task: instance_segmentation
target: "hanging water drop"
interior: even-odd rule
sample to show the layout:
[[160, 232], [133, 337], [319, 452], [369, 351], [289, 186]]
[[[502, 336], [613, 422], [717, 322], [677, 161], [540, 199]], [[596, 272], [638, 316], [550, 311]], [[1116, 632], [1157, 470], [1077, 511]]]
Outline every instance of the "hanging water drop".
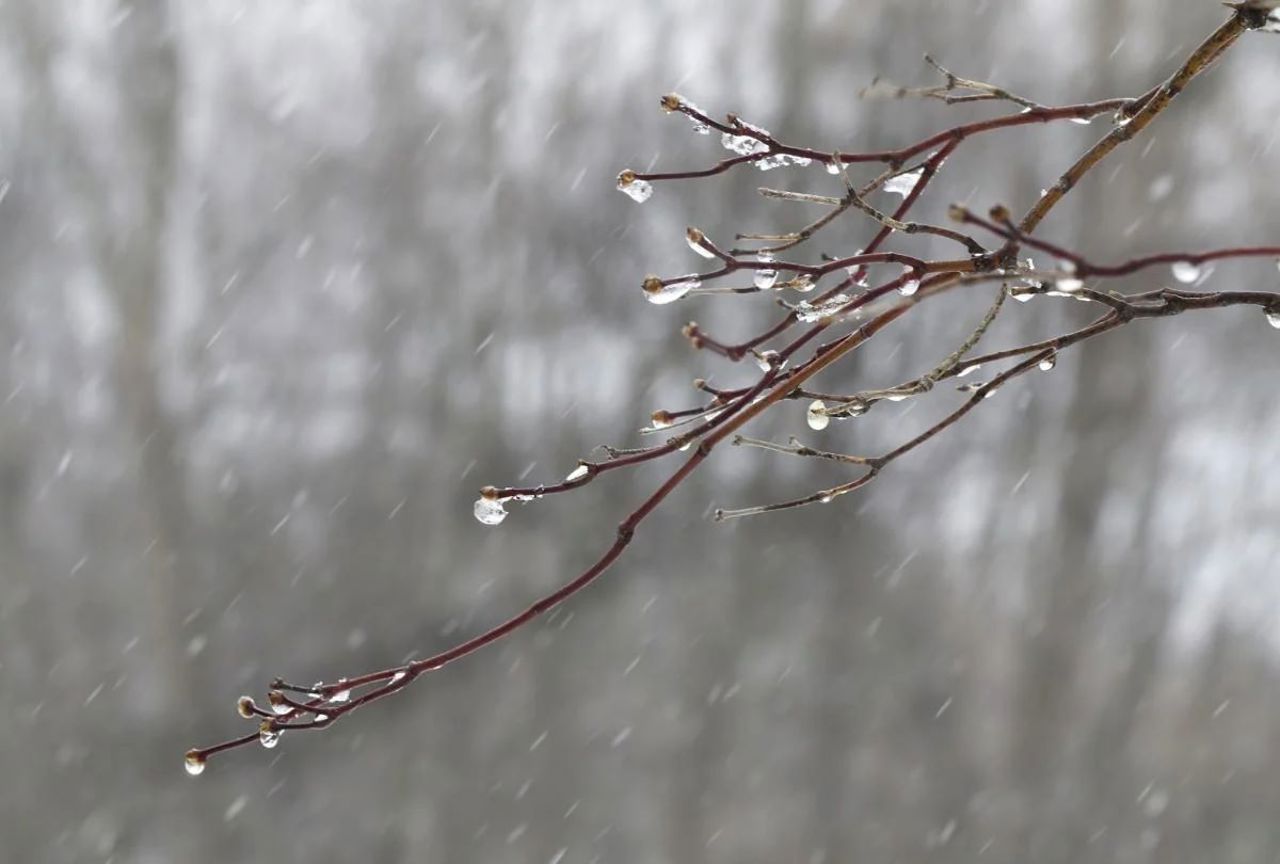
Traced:
[[653, 412], [650, 418], [651, 428], [658, 430], [667, 428], [674, 424], [674, 419], [668, 411], [660, 409]]
[[[755, 270], [750, 279], [760, 291], [766, 291], [778, 283], [778, 270], [771, 268], [766, 268], [762, 270]], [[767, 252], [760, 252], [754, 259], [765, 264], [772, 264], [774, 257]]]
[[507, 514], [501, 500], [482, 496], [476, 500], [473, 510], [476, 519], [482, 524], [488, 526], [495, 526], [499, 524], [506, 518]]
[[908, 279], [897, 289], [899, 294], [905, 297], [909, 297], [915, 294], [918, 290], [920, 285], [920, 281], [916, 279]]
[[652, 184], [645, 180], [639, 178], [634, 171], [627, 169], [619, 174], [617, 180], [617, 188], [638, 203], [642, 203], [648, 200], [653, 192]]
[[1070, 118], [1070, 122], [1081, 125], [1089, 125], [1092, 121], [1092, 117], [1074, 117]]
[[690, 290], [701, 286], [700, 279], [695, 275], [687, 276], [666, 285], [658, 276], [650, 275], [645, 278], [642, 285], [646, 298], [649, 302], [658, 305], [664, 305], [683, 298]]
[[814, 400], [808, 407], [806, 414], [806, 419], [808, 427], [815, 431], [820, 431], [824, 429], [829, 425], [830, 417], [825, 413], [826, 405], [822, 400]]
[[268, 699], [273, 711], [277, 715], [283, 715], [288, 714], [293, 710], [288, 704], [282, 692], [275, 690], [268, 692]]
[[1068, 294], [1074, 293], [1080, 291], [1083, 287], [1083, 281], [1074, 277], [1056, 279], [1056, 289], [1060, 292]]
[[281, 734], [275, 727], [272, 720], [264, 720], [260, 726], [259, 731], [259, 742], [265, 748], [270, 749], [275, 747], [279, 742]]
[[1194, 282], [1200, 277], [1201, 269], [1198, 265], [1190, 261], [1177, 261], [1172, 264], [1171, 269], [1173, 275], [1176, 280], [1184, 284], [1189, 284]]
[[588, 464], [580, 462], [577, 467], [570, 472], [565, 478], [565, 482], [573, 482], [587, 476], [590, 470]]
[[1057, 358], [1056, 352], [1048, 355], [1038, 363], [1038, 369], [1041, 371], [1050, 371], [1056, 366]]
[[913, 192], [923, 175], [923, 167], [908, 172], [896, 175], [888, 179], [883, 186], [884, 191], [906, 197]]
[[710, 259], [715, 257], [714, 252], [706, 246], [706, 238], [704, 234], [700, 229], [693, 227], [689, 227], [686, 231], [686, 239], [689, 246], [695, 253], [704, 258]]
[[184, 765], [186, 772], [192, 776], [198, 776], [205, 770], [206, 764], [206, 760], [203, 754], [195, 750], [190, 750], [185, 754]]
[[1278, 329], [1280, 329], [1280, 309], [1274, 309], [1266, 312], [1266, 319], [1271, 327]]
[[774, 368], [779, 362], [780, 356], [778, 352], [774, 350], [767, 350], [756, 353], [756, 358], [757, 364], [761, 371], [767, 372]]
[[833, 160], [825, 163], [825, 169], [828, 174], [833, 175], [838, 175], [841, 173], [842, 163]]

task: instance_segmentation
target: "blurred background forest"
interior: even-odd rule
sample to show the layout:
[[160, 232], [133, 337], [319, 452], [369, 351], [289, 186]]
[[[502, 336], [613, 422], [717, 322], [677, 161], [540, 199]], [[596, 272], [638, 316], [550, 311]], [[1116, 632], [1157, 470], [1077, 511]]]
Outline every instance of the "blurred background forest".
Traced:
[[[499, 529], [479, 525], [470, 510], [480, 484], [559, 479], [596, 444], [632, 445], [652, 409], [691, 405], [695, 375], [738, 384], [751, 373], [689, 350], [678, 329], [690, 317], [732, 340], [776, 318], [767, 297], [645, 305], [639, 278], [695, 269], [682, 229], [696, 224], [713, 237], [799, 227], [813, 212], [758, 197], [755, 170], [659, 189], [642, 207], [612, 189], [621, 167], [705, 167], [725, 152], [656, 105], [673, 88], [714, 113], [734, 110], [789, 141], [845, 151], [898, 146], [994, 108], [858, 100], [872, 76], [933, 84], [921, 55], [1052, 104], [1140, 93], [1167, 73], [1226, 13], [1208, 0], [651, 2], [235, 2], [11, 0], [0, 6], [0, 828], [5, 862], [400, 862], [1274, 861], [1280, 853], [1280, 565], [1279, 339], [1255, 308], [1143, 322], [1064, 354], [1053, 372], [1015, 382], [957, 427], [838, 504], [737, 523], [710, 523], [709, 508], [762, 502], [834, 483], [830, 467], [760, 453], [722, 452], [645, 525], [620, 565], [599, 584], [534, 626], [323, 733], [217, 758], [197, 781], [182, 772], [182, 751], [242, 732], [234, 700], [278, 675], [310, 682], [432, 653], [499, 620], [577, 572], [612, 540], [614, 525], [660, 475], [619, 472], [575, 494], [516, 508]], [[1273, 242], [1280, 238], [1280, 38], [1251, 33], [1146, 132], [1091, 175], [1045, 223], [1043, 235], [1104, 261], [1170, 249]], [[1105, 119], [996, 134], [964, 144], [916, 212], [938, 221], [951, 200], [1024, 209], [1107, 126]], [[976, 322], [987, 302], [970, 296], [931, 303], [820, 382], [832, 389], [889, 385], [933, 367]], [[811, 434], [799, 402], [749, 431], [868, 452], [905, 440], [935, 408], [903, 402]], [[1041, 298], [1008, 310], [987, 344], [1000, 348], [1088, 321], [1086, 305]], [[1207, 285], [1275, 289], [1274, 265], [1220, 265]], [[853, 215], [806, 254], [857, 250], [872, 230]], [[768, 184], [832, 192], [818, 166], [769, 173]], [[949, 386], [927, 397], [941, 407], [959, 401]]]

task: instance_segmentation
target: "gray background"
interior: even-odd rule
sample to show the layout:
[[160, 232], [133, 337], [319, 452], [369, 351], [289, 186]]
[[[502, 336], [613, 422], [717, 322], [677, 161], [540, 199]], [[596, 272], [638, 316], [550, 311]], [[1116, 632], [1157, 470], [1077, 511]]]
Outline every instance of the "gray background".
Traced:
[[[1276, 631], [1280, 462], [1275, 374], [1280, 341], [1255, 308], [1143, 322], [1063, 355], [1055, 371], [1017, 381], [956, 428], [839, 503], [731, 525], [708, 522], [709, 508], [757, 503], [839, 482], [831, 467], [741, 450], [720, 453], [672, 498], [607, 578], [545, 620], [327, 731], [220, 758], [196, 781], [182, 773], [182, 751], [241, 731], [233, 702], [279, 673], [303, 681], [363, 671], [436, 651], [495, 622], [576, 573], [611, 541], [614, 523], [659, 481], [656, 470], [617, 473], [578, 493], [515, 509], [500, 529], [479, 526], [470, 511], [479, 484], [558, 479], [597, 443], [632, 444], [651, 410], [691, 405], [693, 376], [745, 383], [752, 373], [690, 351], [677, 330], [690, 317], [733, 339], [776, 318], [767, 298], [707, 298], [655, 309], [640, 298], [640, 276], [692, 269], [682, 227], [695, 223], [712, 237], [798, 226], [813, 211], [757, 197], [759, 182], [832, 192], [820, 167], [664, 185], [641, 207], [611, 188], [620, 167], [703, 167], [725, 152], [655, 105], [673, 87], [715, 113], [734, 109], [789, 140], [843, 151], [898, 146], [993, 108], [858, 101], [872, 75], [932, 84], [921, 54], [1052, 103], [1141, 93], [1225, 16], [1216, 2], [646, 2], [6, 2], [0, 13], [0, 857], [13, 862], [397, 862], [1273, 861], [1280, 852], [1280, 693]], [[1044, 225], [1044, 235], [1106, 261], [1157, 250], [1278, 241], [1280, 38], [1250, 34], [1146, 132], [1087, 179]], [[917, 213], [938, 220], [951, 200], [1025, 208], [1108, 125], [1105, 119], [988, 136], [963, 146]], [[987, 296], [931, 302], [819, 382], [832, 390], [886, 385], [931, 368], [981, 316]], [[751, 431], [867, 453], [903, 440], [960, 398], [949, 388], [810, 435], [797, 402]], [[1006, 346], [1084, 323], [1086, 305], [1041, 297], [1007, 310], [988, 344]], [[1277, 287], [1272, 261], [1220, 265], [1203, 287]], [[849, 253], [867, 241], [870, 226], [850, 216], [808, 250]], [[1117, 287], [1156, 288], [1168, 274], [1151, 272]], [[954, 255], [916, 239], [898, 248]]]

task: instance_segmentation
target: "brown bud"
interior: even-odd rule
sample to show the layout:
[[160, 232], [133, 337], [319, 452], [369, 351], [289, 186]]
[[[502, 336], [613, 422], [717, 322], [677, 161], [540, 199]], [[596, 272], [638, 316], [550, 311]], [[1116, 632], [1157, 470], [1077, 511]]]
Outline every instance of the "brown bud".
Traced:
[[989, 215], [992, 220], [999, 223], [1005, 223], [1011, 221], [1011, 214], [1008, 208], [1002, 204], [997, 204], [990, 208]]
[[642, 283], [642, 288], [646, 294], [656, 294], [662, 291], [664, 286], [661, 279], [657, 275], [650, 274], [645, 277]]
[[670, 93], [663, 96], [660, 101], [663, 109], [669, 113], [677, 111], [682, 107], [683, 101], [679, 95], [675, 93]]
[[492, 501], [497, 499], [498, 501], [499, 495], [497, 488], [490, 485], [486, 485], [480, 489], [480, 495], [483, 499]]
[[244, 718], [251, 718], [254, 714], [255, 703], [251, 697], [246, 695], [240, 697], [237, 704], [237, 711], [240, 716]]
[[618, 188], [625, 188], [631, 185], [637, 179], [636, 172], [630, 169], [625, 169], [618, 174], [617, 183]]
[[948, 206], [948, 215], [951, 220], [958, 222], [964, 222], [968, 215], [968, 211], [966, 207], [957, 203], [954, 203]]

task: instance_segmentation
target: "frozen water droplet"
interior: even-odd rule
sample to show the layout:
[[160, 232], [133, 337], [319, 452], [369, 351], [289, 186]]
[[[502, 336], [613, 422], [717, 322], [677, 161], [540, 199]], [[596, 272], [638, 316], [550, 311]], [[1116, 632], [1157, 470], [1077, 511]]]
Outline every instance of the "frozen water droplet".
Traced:
[[273, 725], [272, 721], [268, 720], [264, 720], [260, 726], [259, 737], [259, 742], [264, 748], [271, 749], [278, 745], [281, 734]]
[[1056, 366], [1057, 358], [1056, 353], [1053, 353], [1041, 360], [1038, 364], [1039, 371], [1050, 371]]
[[776, 350], [767, 350], [756, 354], [756, 359], [758, 367], [763, 371], [768, 372], [778, 363], [780, 356]]
[[898, 293], [905, 297], [913, 296], [919, 288], [920, 284], [919, 280], [913, 279], [907, 279], [898, 289]]
[[739, 155], [753, 155], [765, 152], [769, 149], [768, 145], [754, 137], [747, 135], [734, 135], [730, 133], [723, 133], [721, 141], [723, 147]]
[[654, 191], [651, 183], [637, 177], [634, 171], [627, 169], [619, 174], [617, 180], [617, 188], [639, 203], [643, 203], [649, 199]]
[[1057, 279], [1056, 284], [1056, 288], [1059, 292], [1066, 293], [1071, 293], [1078, 292], [1083, 286], [1083, 281], [1074, 277]]
[[1199, 277], [1201, 273], [1201, 267], [1190, 261], [1177, 261], [1172, 264], [1171, 269], [1173, 275], [1176, 280], [1184, 284], [1189, 284], [1195, 282]]
[[206, 764], [206, 760], [204, 756], [197, 751], [193, 750], [185, 754], [184, 766], [187, 773], [192, 776], [198, 776], [205, 770]]
[[906, 197], [914, 191], [923, 174], [923, 167], [916, 170], [896, 175], [888, 179], [883, 186], [884, 191]]
[[658, 276], [649, 275], [645, 278], [642, 285], [646, 298], [649, 302], [658, 305], [663, 305], [674, 302], [682, 298], [691, 290], [701, 286], [700, 279], [695, 275], [691, 275], [665, 285]]
[[484, 525], [493, 526], [500, 524], [507, 517], [507, 512], [500, 500], [482, 497], [476, 500], [473, 510], [476, 519]]
[[389, 684], [393, 685], [398, 683], [406, 677], [407, 673], [403, 671], [398, 671], [390, 678]]
[[896, 402], [901, 402], [908, 398], [907, 394], [895, 393], [889, 395], [885, 397], [888, 401], [898, 403]]
[[247, 719], [255, 716], [255, 704], [253, 699], [247, 695], [243, 695], [238, 699], [237, 706], [237, 713], [243, 718]]
[[704, 233], [700, 230], [694, 227], [689, 227], [686, 231], [686, 239], [689, 246], [695, 253], [704, 258], [710, 259], [716, 256], [705, 244], [706, 240]]
[[768, 290], [774, 287], [778, 279], [778, 271], [775, 269], [758, 269], [753, 272], [753, 282], [756, 287], [761, 290]]
[[814, 431], [820, 431], [824, 429], [829, 425], [830, 417], [824, 413], [826, 406], [822, 400], [814, 400], [808, 407], [806, 414], [807, 425]]
[[664, 429], [669, 427], [674, 424], [674, 419], [668, 410], [659, 409], [651, 414], [650, 420], [652, 428], [658, 430]]
[[1266, 312], [1266, 318], [1270, 326], [1277, 329], [1280, 329], [1280, 309], [1274, 309]]
[[278, 691], [270, 691], [267, 695], [273, 711], [276, 715], [282, 715], [290, 713], [292, 709], [286, 702], [282, 693]]
[[1081, 125], [1089, 125], [1092, 121], [1092, 117], [1074, 117], [1070, 118], [1070, 122]]
[[972, 364], [963, 368], [957, 375], [957, 377], [963, 378], [981, 369], [981, 364]]
[[349, 701], [351, 696], [351, 691], [347, 689], [336, 691], [336, 692], [329, 696], [327, 701], [331, 703], [341, 704]]
[[566, 477], [566, 482], [572, 482], [580, 479], [586, 476], [589, 472], [589, 467], [584, 463], [579, 463], [577, 467], [570, 472]]
[[841, 171], [841, 163], [832, 160], [825, 164], [825, 169], [828, 174], [835, 175], [839, 175]]

